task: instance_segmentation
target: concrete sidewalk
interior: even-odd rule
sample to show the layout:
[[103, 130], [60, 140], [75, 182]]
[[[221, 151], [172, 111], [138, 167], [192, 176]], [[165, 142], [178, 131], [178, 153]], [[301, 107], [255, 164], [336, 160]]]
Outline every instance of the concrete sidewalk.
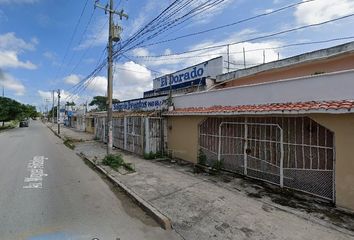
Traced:
[[[161, 161], [145, 160], [135, 155], [126, 153], [118, 150], [113, 151], [122, 155], [125, 161], [131, 163], [135, 166], [136, 172], [128, 174], [121, 174], [111, 169], [104, 167], [112, 177], [116, 179], [126, 187], [130, 189], [169, 218], [172, 222], [173, 228], [185, 239], [312, 239], [330, 240], [335, 239], [354, 239], [354, 220], [352, 216], [342, 213], [322, 202], [311, 198], [307, 199], [293, 194], [279, 194], [277, 188], [270, 188], [260, 183], [229, 175], [214, 176], [204, 173], [194, 173], [192, 165], [169, 160]], [[62, 128], [62, 136], [84, 141], [76, 142], [75, 152], [83, 154], [87, 158], [99, 165], [106, 152], [106, 145], [92, 140], [93, 136], [89, 134], [76, 131], [66, 128]]]

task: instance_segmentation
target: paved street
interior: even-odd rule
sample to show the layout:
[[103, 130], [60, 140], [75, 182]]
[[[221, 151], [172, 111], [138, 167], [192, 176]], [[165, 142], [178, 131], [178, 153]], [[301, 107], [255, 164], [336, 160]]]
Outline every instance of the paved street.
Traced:
[[90, 239], [97, 238], [101, 240], [115, 239], [180, 239], [175, 232], [164, 231], [148, 216], [121, 193], [112, 192], [109, 186], [103, 180], [69, 149], [65, 147], [60, 139], [53, 135], [47, 127], [39, 121], [32, 121], [29, 128], [18, 128], [0, 133], [0, 199], [0, 238], [8, 240], [15, 239], [28, 239], [32, 240], [47, 239]]

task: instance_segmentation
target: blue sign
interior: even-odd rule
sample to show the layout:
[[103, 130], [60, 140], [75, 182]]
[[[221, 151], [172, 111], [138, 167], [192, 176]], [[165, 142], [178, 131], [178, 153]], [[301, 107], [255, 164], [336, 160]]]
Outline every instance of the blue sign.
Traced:
[[178, 71], [174, 73], [162, 76], [153, 80], [153, 90], [160, 90], [167, 87], [181, 88], [185, 87], [187, 83], [194, 81], [194, 82], [198, 80], [199, 83], [201, 79], [205, 79], [208, 77], [212, 78], [216, 78], [216, 75], [222, 74], [223, 65], [222, 64], [222, 57], [219, 57], [212, 59], [182, 70]]
[[192, 71], [187, 71], [187, 72], [176, 75], [165, 76], [161, 77], [160, 82], [160, 87], [162, 88], [166, 86], [177, 84], [195, 79], [196, 78], [203, 76], [204, 70], [205, 69], [201, 68], [194, 67]]
[[113, 110], [116, 111], [145, 111], [162, 110], [166, 108], [167, 108], [167, 96], [158, 96], [160, 97], [149, 98], [145, 98], [132, 100], [121, 102], [114, 104], [113, 105]]

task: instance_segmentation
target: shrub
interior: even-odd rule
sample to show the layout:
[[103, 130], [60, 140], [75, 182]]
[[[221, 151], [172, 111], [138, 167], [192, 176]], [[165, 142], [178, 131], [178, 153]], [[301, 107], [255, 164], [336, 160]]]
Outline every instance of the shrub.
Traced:
[[66, 139], [65, 139], [63, 143], [64, 143], [64, 145], [71, 149], [74, 149], [75, 147], [74, 141], [72, 139], [68, 138]]
[[126, 163], [120, 154], [116, 155], [110, 154], [105, 157], [102, 162], [103, 165], [109, 166], [112, 168], [117, 171], [119, 168], [123, 167], [127, 170], [134, 173], [135, 169], [132, 163]]
[[199, 148], [198, 157], [198, 164], [205, 165], [206, 165], [206, 162], [207, 158], [203, 151], [200, 149]]
[[144, 158], [148, 160], [151, 160], [156, 158], [156, 154], [151, 151], [148, 153], [144, 153]]
[[116, 170], [123, 166], [124, 161], [121, 155], [116, 155], [110, 154], [105, 157], [102, 162], [103, 165], [109, 166], [114, 169]]

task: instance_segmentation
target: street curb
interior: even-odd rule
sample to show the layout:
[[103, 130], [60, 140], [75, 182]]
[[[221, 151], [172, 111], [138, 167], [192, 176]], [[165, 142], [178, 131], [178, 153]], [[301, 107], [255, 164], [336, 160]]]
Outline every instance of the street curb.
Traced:
[[111, 183], [118, 187], [122, 190], [132, 199], [148, 214], [153, 217], [153, 218], [162, 228], [166, 230], [170, 230], [172, 229], [172, 225], [171, 221], [168, 217], [164, 215], [152, 205], [141, 197], [136, 193], [124, 184], [110, 175], [106, 170], [101, 167], [97, 165], [91, 160], [81, 153], [75, 153], [85, 161], [88, 161], [94, 168], [95, 169], [105, 175]]
[[49, 126], [47, 124], [43, 123], [46, 127], [47, 125], [47, 128], [51, 130], [55, 135], [61, 139], [63, 138], [57, 133]]
[[[84, 161], [88, 161], [94, 168], [96, 170], [100, 172], [106, 176], [111, 183], [118, 187], [125, 192], [125, 194], [135, 201], [146, 213], [153, 217], [153, 218], [163, 229], [167, 230], [171, 230], [172, 228], [172, 224], [170, 219], [155, 208], [155, 207], [145, 200], [132, 190], [128, 188], [128, 187], [118, 180], [114, 178], [104, 169], [96, 164], [85, 156], [84, 154], [75, 152], [77, 153], [75, 154], [84, 160]], [[62, 137], [54, 131], [51, 127], [46, 124], [45, 124], [55, 135], [61, 139], [62, 139]]]

